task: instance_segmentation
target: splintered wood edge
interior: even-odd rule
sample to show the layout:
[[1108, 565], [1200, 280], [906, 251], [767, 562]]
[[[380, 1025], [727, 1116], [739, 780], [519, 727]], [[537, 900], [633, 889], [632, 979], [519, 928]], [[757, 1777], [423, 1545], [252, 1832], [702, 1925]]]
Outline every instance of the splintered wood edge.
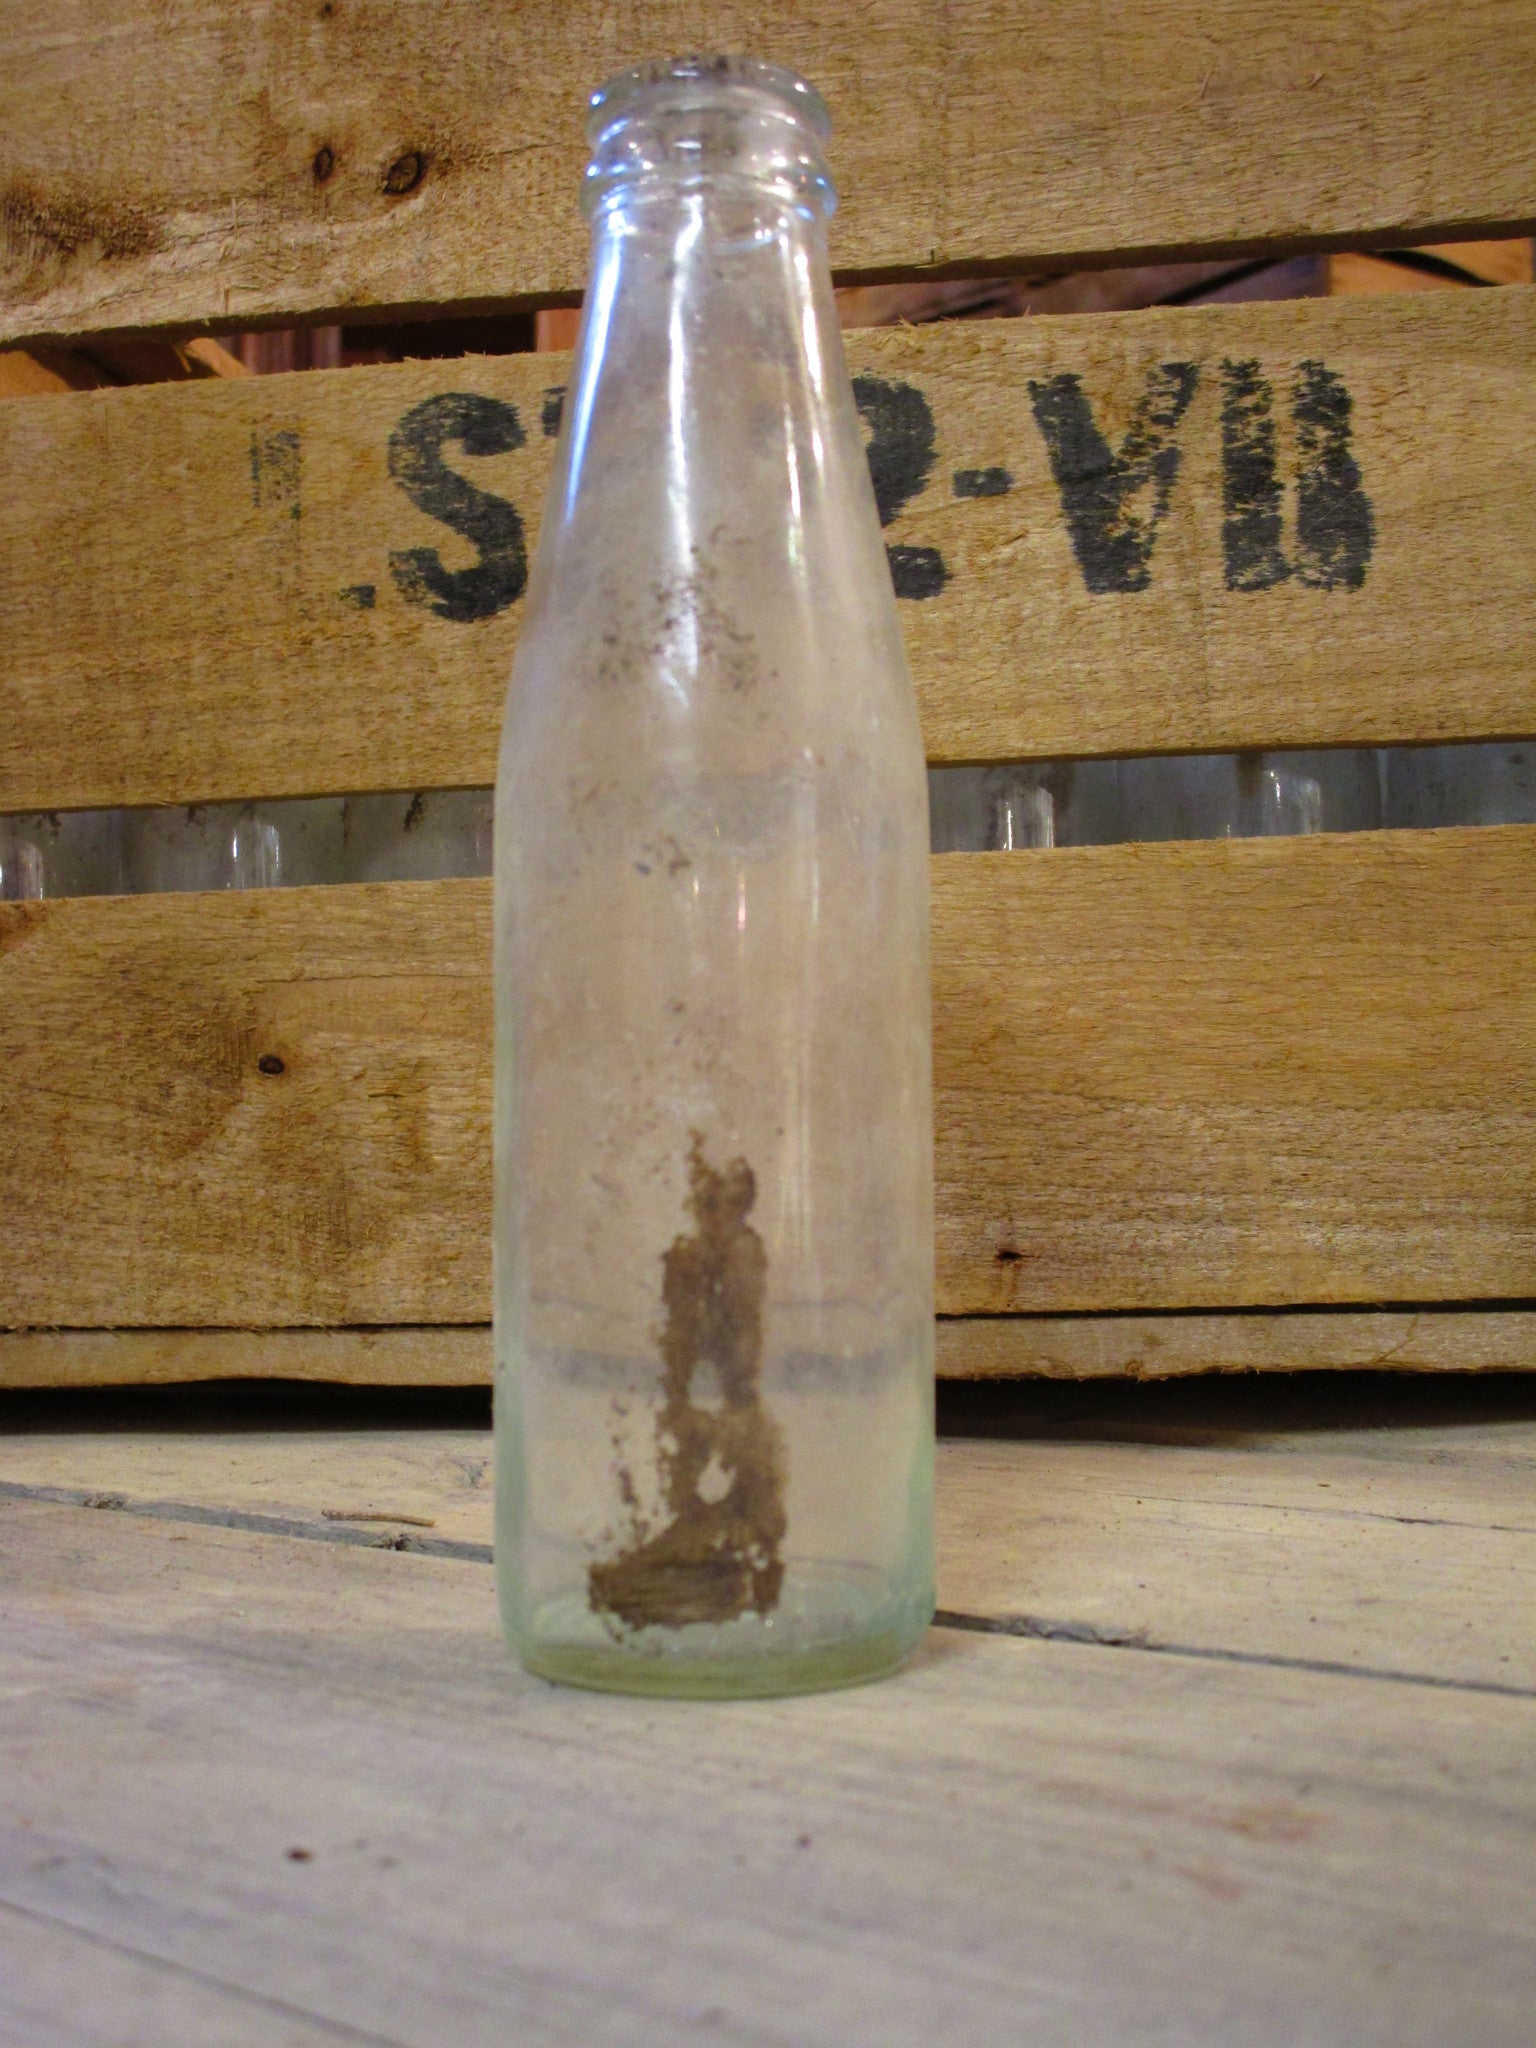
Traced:
[[[1536, 1310], [1425, 1309], [1301, 1310], [1164, 1314], [939, 1318], [936, 1327], [937, 1372], [940, 1379], [1163, 1379], [1197, 1374], [1359, 1370], [1470, 1372], [1536, 1370]], [[489, 1325], [266, 1330], [65, 1330], [0, 1332], [0, 1390], [166, 1385], [228, 1379], [290, 1380], [384, 1387], [465, 1387], [490, 1385], [494, 1373]]]

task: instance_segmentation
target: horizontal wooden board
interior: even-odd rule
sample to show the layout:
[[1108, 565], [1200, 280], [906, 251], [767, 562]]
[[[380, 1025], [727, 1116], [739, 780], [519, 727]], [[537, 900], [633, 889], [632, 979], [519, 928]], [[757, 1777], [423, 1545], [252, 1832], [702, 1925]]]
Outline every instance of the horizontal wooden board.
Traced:
[[[1157, 1381], [1195, 1375], [1385, 1370], [1439, 1375], [1536, 1370], [1536, 1309], [1407, 1309], [1403, 1310], [1306, 1310], [1055, 1316], [1032, 1314], [942, 1317], [936, 1325], [936, 1368], [943, 1380]], [[494, 1370], [490, 1326], [470, 1323], [429, 1326], [317, 1327], [291, 1329], [39, 1329], [0, 1331], [0, 1390], [167, 1385], [226, 1380], [321, 1382], [372, 1387], [488, 1387]]]
[[1523, 958], [1536, 937], [1536, 829], [1518, 827], [1469, 832], [1371, 834], [942, 856], [933, 863], [940, 1272], [950, 1280], [944, 1307], [974, 1311], [1514, 1298], [1536, 1293], [1536, 1171], [1531, 1158], [1536, 1011]]
[[[27, 1213], [26, 1252], [6, 1261], [0, 1324], [321, 1324], [480, 1321], [489, 1316], [490, 887], [469, 882], [0, 904], [0, 1031], [13, 1054], [0, 1086], [0, 1182]], [[263, 1056], [284, 1063], [276, 1075], [258, 1068]]]
[[[1536, 1547], [1536, 1388], [1402, 1386], [1358, 1400], [1326, 1400], [1275, 1383], [1129, 1390], [1112, 1402], [1063, 1404], [1060, 1387], [1019, 1387], [985, 1416], [986, 1435], [941, 1435], [935, 1479], [938, 1607], [976, 1622], [1026, 1622], [1063, 1638], [1404, 1672], [1443, 1683], [1536, 1689], [1536, 1637], [1521, 1623]], [[489, 1563], [493, 1540], [493, 1448], [490, 1430], [429, 1420], [407, 1427], [363, 1411], [321, 1423], [217, 1389], [189, 1398], [116, 1405], [106, 1423], [57, 1403], [30, 1403], [20, 1432], [0, 1435], [0, 1499], [94, 1502], [145, 1518], [262, 1529], [316, 1541], [409, 1544], [468, 1563]], [[1278, 1602], [1262, 1595], [1280, 1544], [1297, 1597]]]
[[[881, 446], [884, 471], [904, 477], [889, 532], [906, 598], [900, 606], [931, 759], [952, 760], [1526, 735], [1536, 731], [1536, 293], [1510, 289], [866, 332], [849, 337], [852, 364], [872, 419], [886, 386], [911, 386], [935, 432]], [[390, 445], [422, 436], [477, 488], [508, 500], [533, 538], [568, 358], [526, 355], [21, 400], [0, 409], [0, 611], [8, 625], [0, 695], [0, 810], [487, 783], [493, 776], [501, 708], [522, 602], [470, 622], [443, 616], [419, 578], [391, 568], [404, 552], [428, 547], [454, 573], [476, 562], [476, 547], [390, 480]], [[1116, 510], [1054, 473], [1052, 448], [1081, 426], [1122, 451], [1131, 420], [1165, 387], [1188, 402], [1166, 435], [1177, 464], [1160, 520], [1154, 483], [1129, 474]], [[442, 396], [457, 391], [503, 406], [508, 453], [470, 458], [443, 428]], [[1342, 480], [1323, 548], [1315, 489], [1305, 539], [1297, 506], [1320, 461]], [[1276, 528], [1265, 526], [1265, 418], [1274, 430]]]
[[[858, 1692], [693, 1712], [569, 1693], [523, 1677], [496, 1638], [490, 1572], [482, 1565], [25, 1501], [0, 1517], [0, 2022], [29, 2041], [380, 2043], [419, 2048], [598, 2042], [666, 2048], [694, 2033], [739, 2045], [786, 2038], [809, 2048], [985, 2048], [1024, 2038], [1041, 2048], [1150, 2048], [1173, 2039], [1233, 2048], [1513, 2047], [1527, 2038], [1536, 1964], [1530, 1911], [1533, 1702], [1401, 1673], [1399, 1683], [1236, 1653], [1188, 1656], [936, 1629], [902, 1677]], [[1025, 1573], [1069, 1569], [1070, 1531], [1042, 1520], [1000, 1557], [1004, 1618]], [[1183, 1519], [1185, 1583], [1218, 1584], [1232, 1560], [1205, 1505]], [[1284, 1531], [1254, 1541], [1264, 1611], [1305, 1604], [1312, 1576], [1296, 1571], [1272, 1597]], [[1507, 1610], [1471, 1601], [1460, 1635], [1491, 1650]], [[1393, 1587], [1377, 1553], [1361, 1546], [1360, 1603]], [[1470, 1589], [1458, 1574], [1427, 1588], [1442, 1622]], [[1443, 1532], [1383, 1532], [1397, 1556]]]
[[39, 1329], [0, 1331], [0, 1390], [167, 1385], [229, 1380], [315, 1382], [377, 1387], [488, 1387], [494, 1374], [490, 1325], [467, 1323], [428, 1326], [318, 1327], [278, 1329]]
[[19, 0], [0, 34], [1, 340], [169, 324], [245, 325], [401, 308], [557, 297], [581, 288], [586, 242], [576, 206], [586, 93], [617, 68], [676, 49], [745, 49], [798, 66], [824, 89], [835, 119], [833, 162], [843, 192], [833, 258], [845, 275], [1071, 266], [1081, 261], [1398, 240], [1536, 225], [1526, 110], [1536, 89], [1536, 18], [1523, 0], [1469, 0], [1454, 9], [1378, 0], [1366, 17], [1319, 0], [1151, 0], [1125, 22], [1082, 0], [1042, 11], [967, 0], [937, 12], [912, 0], [773, 12], [730, 1], [658, 0], [638, 14], [584, 0], [556, 9], [428, 0], [382, 19], [357, 0], [287, 0], [257, 9], [231, 0]]
[[[948, 1314], [1341, 1302], [1511, 1300], [1536, 1296], [1536, 1006], [1528, 966], [1536, 936], [1536, 827], [1091, 848], [1037, 854], [941, 856], [933, 862], [939, 1309]], [[0, 1272], [0, 1324], [15, 1326], [483, 1323], [489, 1311], [489, 886], [462, 882], [0, 905], [0, 1195], [11, 1251]]]
[[1478, 1308], [1473, 1309], [1214, 1311], [1193, 1314], [945, 1317], [937, 1323], [936, 1361], [939, 1378], [961, 1381], [1030, 1378], [1078, 1382], [1110, 1378], [1154, 1381], [1195, 1375], [1386, 1370], [1403, 1373], [1476, 1373], [1536, 1370], [1536, 1310]]

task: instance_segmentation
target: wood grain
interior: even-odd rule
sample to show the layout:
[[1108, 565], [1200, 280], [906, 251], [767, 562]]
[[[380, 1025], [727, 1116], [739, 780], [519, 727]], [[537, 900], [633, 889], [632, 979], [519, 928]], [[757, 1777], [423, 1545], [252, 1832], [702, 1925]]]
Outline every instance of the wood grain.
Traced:
[[[1525, 2040], [1536, 1975], [1530, 1912], [1533, 1706], [1530, 1699], [1275, 1664], [936, 1630], [906, 1675], [860, 1692], [694, 1713], [560, 1692], [519, 1675], [496, 1639], [490, 1572], [481, 1565], [11, 1501], [0, 1524], [0, 1871], [1, 2011], [28, 2040], [385, 2041], [404, 2048], [616, 2041], [660, 2048], [699, 2030], [742, 2045], [782, 2036], [808, 2048], [993, 2048], [1001, 2041], [1145, 2048], [1175, 2038], [1241, 2048], [1439, 2048], [1447, 2041], [1511, 2048]], [[1186, 1575], [1226, 1559], [1189, 1515]], [[1472, 1605], [1464, 1635], [1491, 1643], [1500, 1616]], [[1285, 1542], [1272, 1533], [1254, 1551], [1274, 1562]]]
[[[58, 901], [0, 906], [0, 986], [14, 1054], [0, 1086], [0, 1181], [30, 1216], [12, 1259], [1, 1322], [8, 1324], [326, 1324], [484, 1320], [488, 1317], [490, 938], [488, 887], [470, 883]], [[283, 1061], [281, 1073], [261, 1072], [262, 1056]]]
[[490, 1386], [494, 1369], [490, 1325], [466, 1323], [429, 1326], [315, 1327], [292, 1329], [40, 1329], [0, 1331], [0, 1390], [165, 1385], [227, 1380], [273, 1380], [374, 1386], [441, 1387]]
[[[1178, 1646], [1195, 1652], [1396, 1671], [1440, 1682], [1536, 1690], [1536, 1642], [1522, 1622], [1528, 1572], [1536, 1566], [1536, 1388], [1404, 1387], [1324, 1401], [1276, 1382], [1126, 1391], [1112, 1403], [1063, 1405], [1059, 1387], [1019, 1388], [985, 1417], [987, 1435], [940, 1437], [936, 1480], [938, 1607], [947, 1614], [1130, 1647]], [[106, 1426], [35, 1403], [20, 1434], [0, 1435], [0, 1501], [48, 1498], [109, 1502], [136, 1516], [260, 1528], [331, 1542], [398, 1541], [488, 1565], [493, 1541], [493, 1443], [487, 1427], [379, 1425], [376, 1416], [322, 1426], [269, 1409], [255, 1416], [220, 1389], [196, 1400], [117, 1407]], [[1303, 1599], [1265, 1598], [1277, 1546]]]
[[[1041, 854], [939, 856], [933, 864], [939, 1309], [946, 1314], [1322, 1303], [1509, 1301], [1536, 1296], [1536, 1013], [1527, 963], [1536, 940], [1536, 827], [1070, 849]], [[0, 1192], [11, 1248], [0, 1279], [0, 1325], [89, 1327], [485, 1322], [489, 1312], [489, 885], [467, 881], [0, 906]]]
[[[1076, 1382], [1109, 1378], [1154, 1381], [1197, 1375], [1388, 1370], [1401, 1373], [1475, 1373], [1536, 1370], [1536, 1311], [1519, 1309], [1296, 1310], [1137, 1315], [1005, 1315], [940, 1318], [935, 1332], [938, 1377], [960, 1381], [1026, 1377]], [[0, 1338], [0, 1384], [5, 1383], [5, 1340]], [[23, 1352], [17, 1350], [11, 1370], [22, 1369]], [[33, 1370], [46, 1370], [41, 1350]], [[75, 1369], [86, 1370], [84, 1350]], [[13, 1336], [18, 1347], [31, 1340]]]
[[[849, 337], [855, 374], [917, 388], [935, 420], [935, 449], [887, 534], [897, 546], [938, 550], [946, 579], [937, 595], [899, 605], [933, 760], [1526, 735], [1536, 730], [1536, 378], [1536, 292], [1511, 289], [877, 331]], [[433, 396], [459, 390], [512, 406], [523, 445], [496, 457], [444, 456], [480, 488], [509, 497], [533, 535], [552, 456], [548, 399], [569, 373], [566, 357], [527, 355], [22, 400], [0, 409], [0, 598], [9, 655], [0, 678], [0, 810], [488, 783], [522, 601], [470, 624], [440, 617], [396, 587], [391, 552], [430, 546], [452, 570], [476, 559], [470, 543], [412, 504], [389, 478], [389, 439]], [[1294, 573], [1266, 587], [1228, 588], [1222, 424], [1233, 364], [1257, 363], [1273, 398], [1284, 565], [1296, 563], [1294, 383], [1314, 363], [1338, 379], [1374, 536], [1358, 587], [1319, 587]], [[1112, 447], [1161, 363], [1190, 364], [1195, 388], [1173, 438], [1180, 464], [1137, 589], [1089, 590], [1030, 392], [1073, 377]]]
[[237, 324], [572, 294], [583, 283], [585, 240], [576, 205], [586, 93], [618, 67], [674, 49], [745, 49], [798, 66], [827, 92], [836, 124], [833, 160], [845, 201], [835, 226], [834, 261], [846, 275], [1046, 267], [1156, 255], [1404, 241], [1536, 225], [1526, 112], [1536, 86], [1536, 21], [1522, 0], [1470, 0], [1453, 10], [1377, 0], [1365, 18], [1318, 0], [1153, 0], [1124, 23], [1082, 0], [1044, 11], [966, 0], [939, 13], [912, 0], [785, 11], [657, 0], [638, 17], [597, 6], [485, 8], [472, 0], [428, 0], [382, 19], [369, 6], [220, 0], [24, 0], [8, 9], [0, 52], [1, 340], [160, 325]]
[[[1154, 1381], [1210, 1374], [1301, 1373], [1378, 1369], [1401, 1373], [1462, 1374], [1536, 1370], [1536, 1309], [1306, 1310], [1052, 1316], [1039, 1314], [942, 1317], [936, 1327], [936, 1372], [945, 1380]], [[225, 1380], [275, 1380], [380, 1387], [489, 1387], [494, 1369], [490, 1326], [468, 1323], [431, 1326], [318, 1327], [294, 1329], [41, 1329], [0, 1331], [0, 1390], [170, 1385]]]
[[1536, 1024], [1522, 965], [1536, 831], [1509, 828], [1463, 833], [1392, 833], [1058, 850], [1040, 855], [949, 855], [934, 860], [934, 978], [940, 1307], [970, 1311], [1517, 1298], [1536, 1292], [1536, 1185], [1529, 1162]]

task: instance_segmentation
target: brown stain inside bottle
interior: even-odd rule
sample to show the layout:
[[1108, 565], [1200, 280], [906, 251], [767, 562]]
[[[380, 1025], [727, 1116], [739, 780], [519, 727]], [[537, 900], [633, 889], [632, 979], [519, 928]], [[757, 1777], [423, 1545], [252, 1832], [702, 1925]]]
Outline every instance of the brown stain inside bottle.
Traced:
[[[639, 1521], [630, 1547], [589, 1567], [590, 1606], [630, 1628], [728, 1622], [751, 1609], [766, 1616], [778, 1603], [783, 1579], [781, 1548], [785, 1530], [783, 1442], [779, 1427], [761, 1400], [762, 1324], [767, 1262], [762, 1238], [745, 1220], [755, 1201], [755, 1175], [742, 1157], [718, 1171], [706, 1163], [701, 1135], [693, 1133], [688, 1162], [693, 1233], [679, 1234], [663, 1257], [663, 1399], [656, 1418], [657, 1463], [667, 1520], [652, 1534]], [[702, 1407], [693, 1399], [695, 1375], [705, 1365], [713, 1368], [721, 1396], [718, 1409]], [[634, 1511], [636, 1493], [632, 1473], [619, 1466], [619, 1494]], [[708, 1500], [699, 1487], [714, 1467], [713, 1481]]]

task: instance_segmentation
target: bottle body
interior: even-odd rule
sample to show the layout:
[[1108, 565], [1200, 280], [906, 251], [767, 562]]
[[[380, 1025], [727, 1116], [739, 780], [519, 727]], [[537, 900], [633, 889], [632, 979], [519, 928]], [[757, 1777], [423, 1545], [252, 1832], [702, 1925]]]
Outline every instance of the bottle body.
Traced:
[[1378, 829], [1383, 822], [1378, 757], [1370, 750], [1343, 749], [1244, 753], [1237, 757], [1243, 836], [1276, 836]]
[[933, 852], [1012, 851], [1103, 843], [1120, 837], [1118, 762], [1087, 760], [935, 768], [929, 772], [931, 840]]
[[[655, 74], [597, 148], [650, 163], [599, 200], [584, 327], [509, 700], [497, 792], [497, 1563], [507, 1634], [531, 1669], [583, 1684], [708, 1696], [793, 1690], [873, 1676], [899, 1662], [932, 1615], [932, 1226], [926, 790], [919, 729], [826, 270], [822, 208], [762, 168], [772, 150], [817, 152], [800, 110], [755, 75]], [[701, 139], [701, 175], [673, 175]]]

